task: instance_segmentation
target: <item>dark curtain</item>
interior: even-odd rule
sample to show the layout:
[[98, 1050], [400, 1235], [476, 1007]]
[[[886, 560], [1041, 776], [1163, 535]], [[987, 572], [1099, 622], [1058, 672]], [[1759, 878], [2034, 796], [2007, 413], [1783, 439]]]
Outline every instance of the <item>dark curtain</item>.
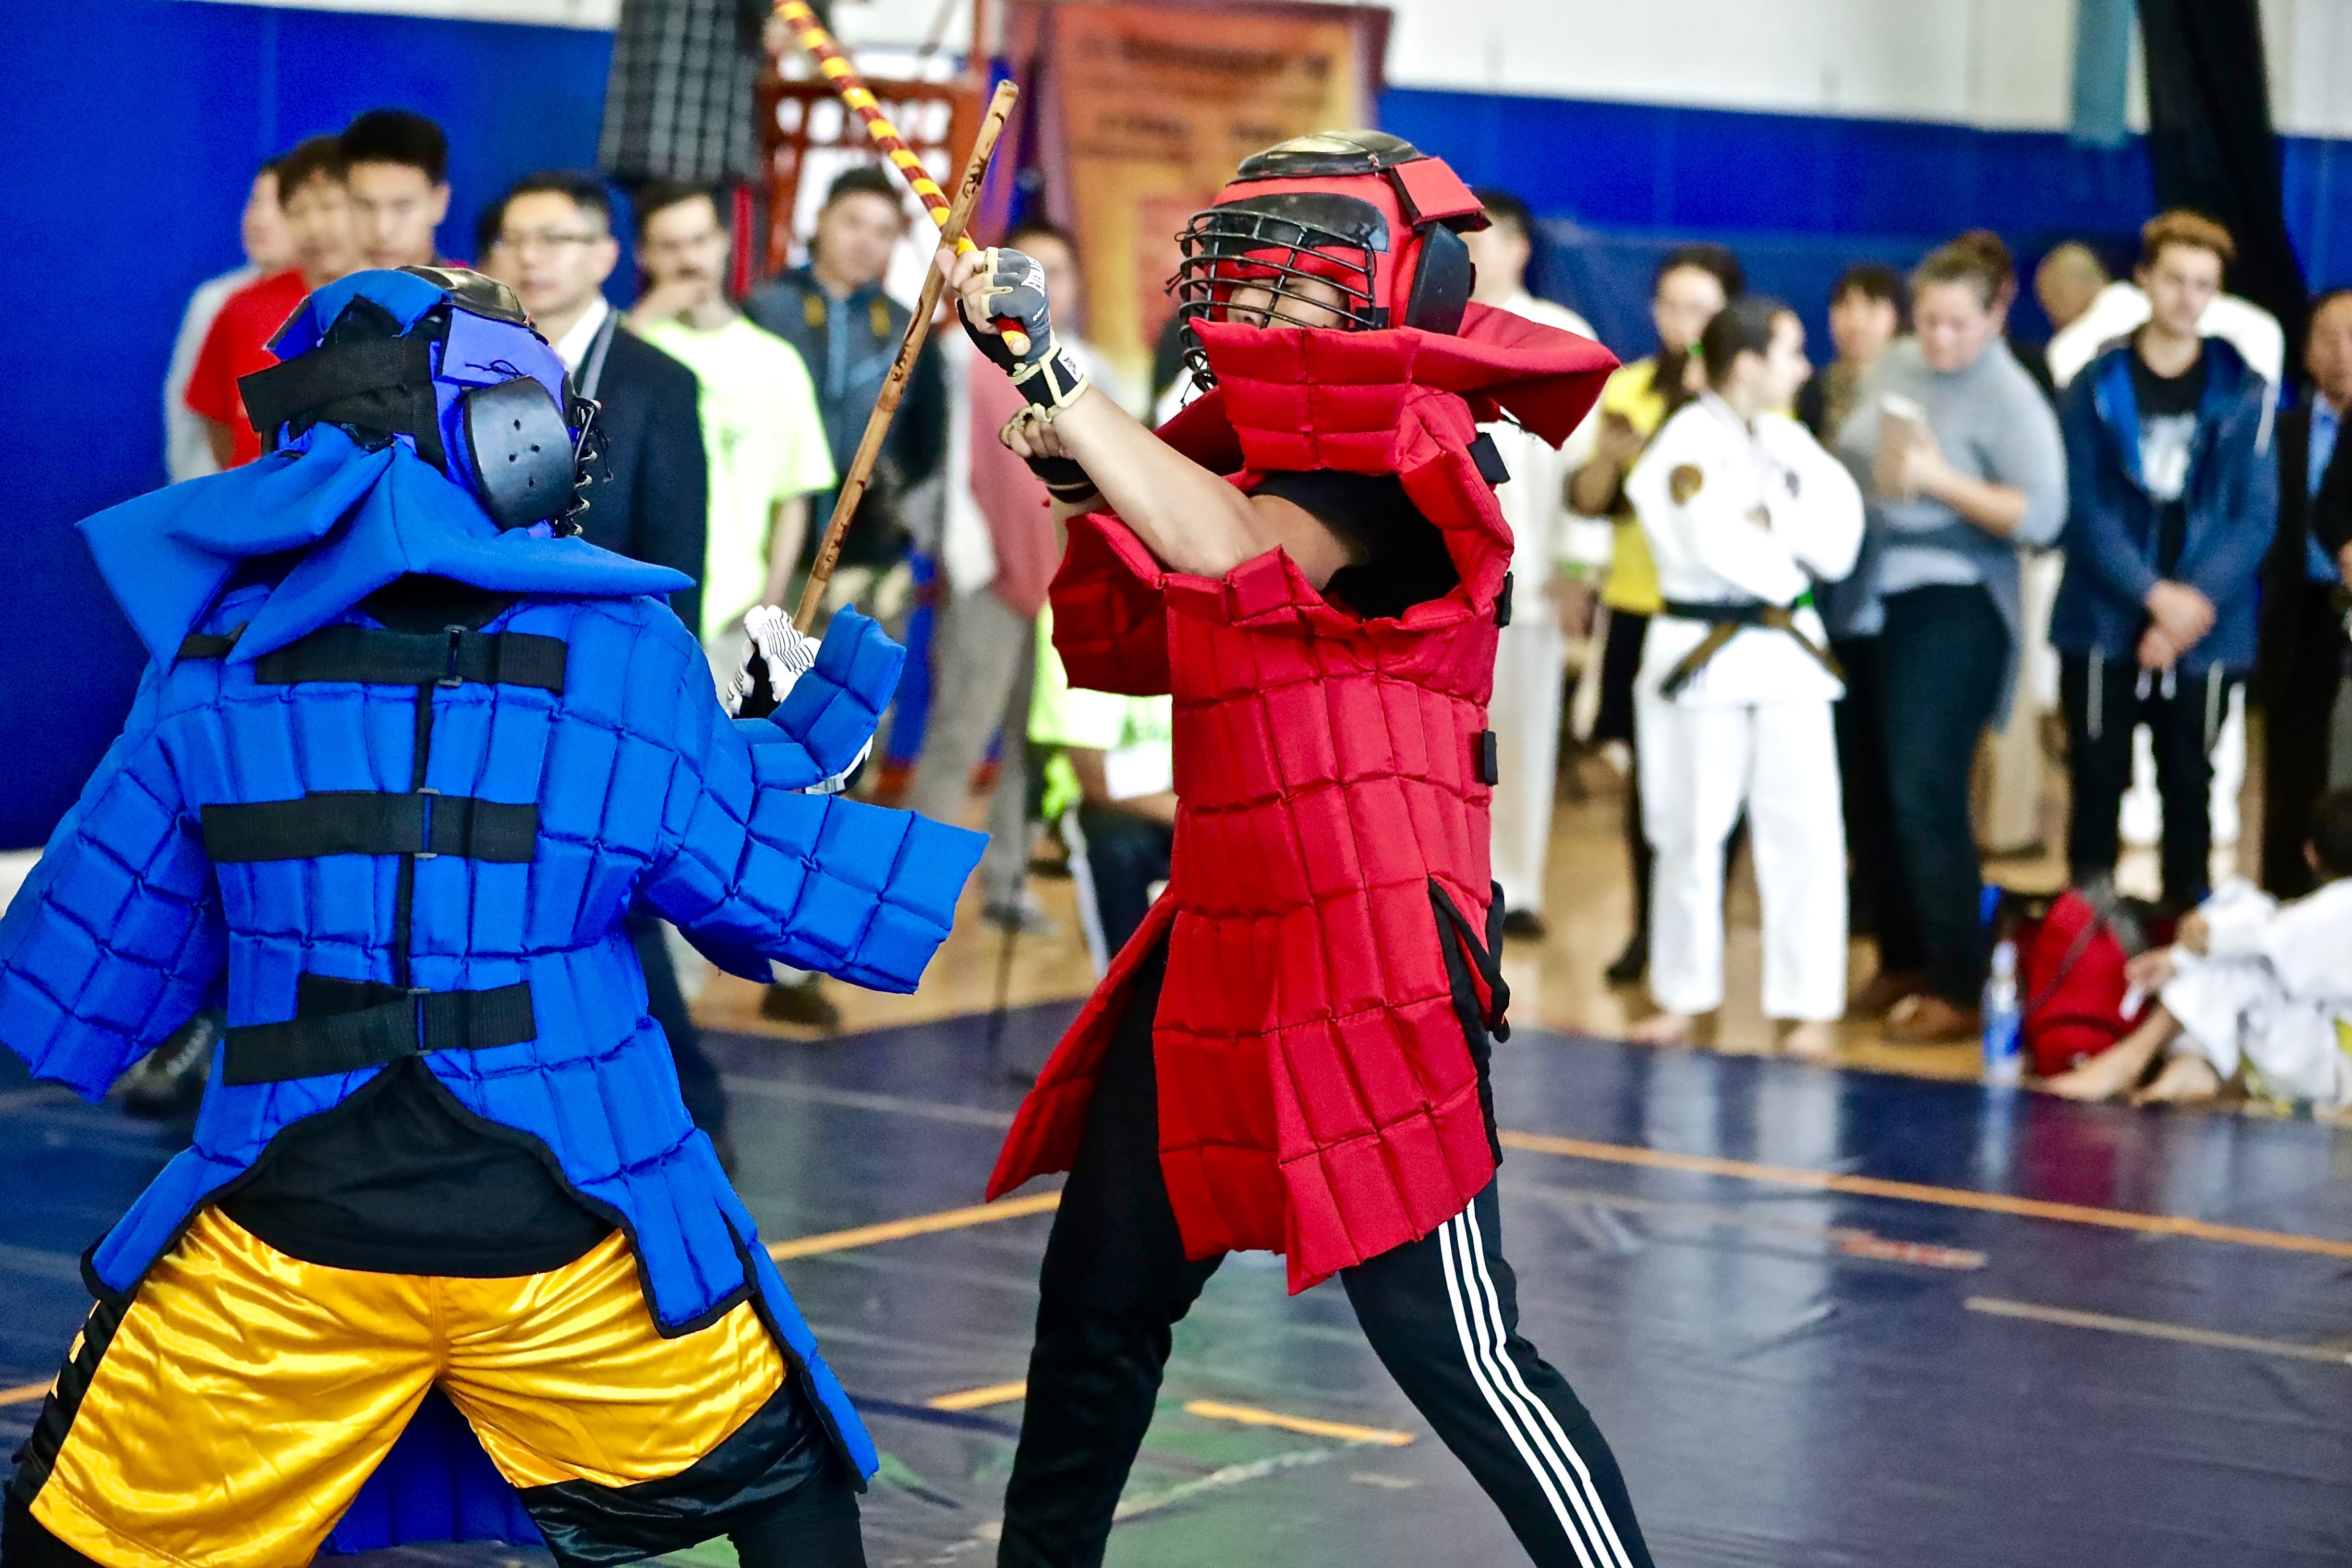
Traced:
[[2232, 289], [2276, 314], [2288, 335], [2288, 375], [2295, 374], [2306, 302], [2306, 285], [2288, 236], [2284, 214], [2279, 148], [2270, 115], [2269, 90], [2258, 0], [2139, 0], [2150, 121], [2149, 145], [2158, 208], [2190, 207], [2227, 226], [2240, 252], [2229, 281]]

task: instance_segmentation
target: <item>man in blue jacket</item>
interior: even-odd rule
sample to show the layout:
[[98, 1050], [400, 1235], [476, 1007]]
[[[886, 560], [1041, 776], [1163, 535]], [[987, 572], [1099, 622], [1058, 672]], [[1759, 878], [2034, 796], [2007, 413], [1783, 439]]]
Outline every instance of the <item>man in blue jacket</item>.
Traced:
[[770, 720], [733, 721], [720, 709], [698, 641], [663, 602], [688, 580], [573, 536], [579, 443], [591, 413], [505, 287], [467, 271], [361, 271], [310, 296], [272, 344], [283, 363], [241, 384], [268, 453], [252, 465], [123, 503], [82, 525], [106, 580], [152, 656], [129, 721], [0, 923], [0, 1045], [92, 1098], [202, 1006], [227, 1012], [193, 1140], [84, 1260], [97, 1305], [71, 1348], [0, 1504], [0, 1557], [12, 1568], [280, 1567], [318, 1552], [447, 1538], [543, 1541], [564, 1568], [625, 1562], [727, 1534], [746, 1565], [862, 1564], [856, 1497], [877, 1456], [681, 1095], [625, 921], [635, 906], [672, 921], [722, 967], [759, 979], [775, 959], [883, 989], [913, 990], [979, 853], [979, 837], [834, 794], [867, 743], [903, 656], [868, 620], [838, 616]]
[[2070, 517], [2061, 542], [2066, 573], [2053, 612], [2052, 642], [2062, 657], [2061, 691], [2071, 746], [2070, 874], [2078, 885], [2112, 875], [2117, 857], [2119, 801], [2131, 778], [2134, 728], [2149, 727], [2163, 805], [2162, 889], [2168, 906], [2186, 910], [2204, 897], [2210, 879], [2211, 750], [2235, 689], [2255, 662], [2260, 569], [2276, 527], [2277, 474], [2272, 452], [2273, 389], [2223, 340], [2200, 338], [2196, 326], [2235, 253], [2227, 230], [2194, 212], [2162, 213], [2144, 226], [2137, 280], [2151, 300], [2151, 319], [2128, 339], [2109, 345], [2070, 385], [2060, 413], [2069, 459]]

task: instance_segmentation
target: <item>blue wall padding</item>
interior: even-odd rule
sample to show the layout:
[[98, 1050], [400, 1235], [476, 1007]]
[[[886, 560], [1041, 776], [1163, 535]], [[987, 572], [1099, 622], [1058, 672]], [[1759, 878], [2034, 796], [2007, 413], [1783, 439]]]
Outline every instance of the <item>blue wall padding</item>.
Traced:
[[[0, 80], [10, 132], [9, 211], [23, 242], [0, 249], [0, 354], [12, 372], [0, 385], [6, 523], [0, 550], [12, 641], [0, 689], [0, 744], [11, 765], [0, 799], [0, 848], [40, 843], [123, 721], [140, 658], [70, 527], [79, 518], [162, 481], [159, 388], [180, 310], [195, 282], [235, 263], [236, 211], [257, 159], [380, 104], [431, 113], [452, 133], [454, 201], [444, 248], [467, 256], [475, 214], [503, 184], [533, 168], [592, 163], [611, 45], [603, 32], [163, 0], [11, 0]], [[2143, 143], [2109, 151], [2070, 146], [2063, 134], [1399, 89], [1383, 95], [1381, 122], [1453, 162], [1469, 180], [1512, 187], [1555, 225], [1544, 289], [1578, 306], [1621, 353], [1647, 353], [1646, 272], [1668, 237], [1717, 237], [1738, 244], [1758, 285], [1798, 304], [1819, 342], [1822, 294], [1841, 266], [1863, 256], [1902, 263], [1962, 226], [1988, 225], [2029, 254], [2060, 235], [2126, 245], [2153, 199]], [[2352, 277], [2352, 163], [2336, 142], [2287, 138], [2283, 160], [2289, 225], [2315, 282]], [[2029, 295], [2017, 323], [2029, 336], [2039, 327]]]
[[0, 748], [10, 763], [0, 797], [0, 848], [40, 844], [122, 723], [142, 658], [71, 528], [78, 519], [163, 482], [160, 386], [182, 309], [194, 285], [237, 262], [236, 221], [256, 163], [306, 135], [337, 130], [359, 110], [384, 104], [413, 107], [437, 118], [451, 133], [453, 202], [443, 248], [466, 257], [476, 210], [509, 179], [541, 165], [593, 166], [611, 39], [602, 32], [161, 0], [9, 0], [0, 83], [9, 132], [8, 207], [18, 242], [0, 248], [0, 363], [1, 474], [0, 597], [13, 635], [0, 689]]

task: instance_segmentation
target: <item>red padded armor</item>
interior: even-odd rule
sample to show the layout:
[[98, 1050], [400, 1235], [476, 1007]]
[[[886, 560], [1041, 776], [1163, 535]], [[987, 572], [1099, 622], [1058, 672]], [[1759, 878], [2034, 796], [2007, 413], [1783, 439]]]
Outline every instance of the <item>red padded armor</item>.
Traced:
[[1164, 940], [1169, 962], [1154, 1029], [1163, 1171], [1189, 1256], [1260, 1248], [1286, 1253], [1292, 1290], [1434, 1230], [1486, 1186], [1495, 1169], [1476, 1069], [1455, 1003], [1432, 884], [1481, 931], [1489, 903], [1487, 787], [1477, 773], [1511, 535], [1470, 451], [1477, 422], [1504, 406], [1554, 443], [1574, 427], [1615, 362], [1598, 343], [1473, 305], [1459, 337], [1404, 329], [1359, 333], [1200, 322], [1218, 385], [1162, 432], [1171, 444], [1247, 489], [1264, 470], [1326, 468], [1400, 476], [1414, 505], [1443, 531], [1463, 581], [1454, 591], [1391, 619], [1364, 620], [1324, 602], [1283, 551], [1266, 552], [1216, 581], [1169, 572], [1115, 516], [1078, 519], [1052, 591], [1055, 640], [1075, 685], [1137, 694], [1172, 692], [1178, 817], [1170, 885], [1044, 1068], [999, 1158], [989, 1196], [1071, 1164], [1097, 1071], [1143, 960]]

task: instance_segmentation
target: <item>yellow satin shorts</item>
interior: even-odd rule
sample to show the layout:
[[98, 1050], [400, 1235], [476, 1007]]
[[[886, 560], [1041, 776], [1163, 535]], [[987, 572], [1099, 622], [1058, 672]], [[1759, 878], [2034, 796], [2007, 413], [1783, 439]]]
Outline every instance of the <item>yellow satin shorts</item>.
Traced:
[[[750, 1419], [785, 1382], [786, 1364], [749, 1300], [694, 1333], [664, 1339], [646, 1304], [629, 1246], [618, 1232], [569, 1265], [540, 1275], [486, 1279], [381, 1274], [325, 1268], [288, 1258], [208, 1207], [141, 1285], [117, 1323], [103, 1306], [69, 1352], [52, 1405], [79, 1391], [31, 1512], [58, 1538], [109, 1568], [286, 1568], [309, 1562], [432, 1388], [437, 1385], [467, 1420], [490, 1461], [518, 1489], [580, 1479], [608, 1488], [665, 1479], [688, 1468]], [[90, 1366], [88, 1338], [112, 1325]]]

